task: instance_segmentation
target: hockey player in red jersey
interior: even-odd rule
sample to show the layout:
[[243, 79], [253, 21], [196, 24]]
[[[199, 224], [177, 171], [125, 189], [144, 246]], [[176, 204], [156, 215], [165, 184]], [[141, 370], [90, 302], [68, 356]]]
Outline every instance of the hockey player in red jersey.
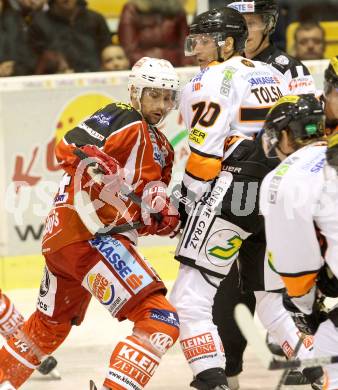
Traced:
[[[21, 333], [21, 328], [24, 322], [24, 317], [17, 309], [11, 301], [7, 295], [0, 290], [0, 335], [4, 337], [7, 341], [12, 335]], [[53, 356], [50, 356], [43, 360], [37, 369], [42, 375], [46, 375], [51, 374], [51, 378], [56, 379], [60, 379], [60, 375], [55, 369], [57, 362]]]
[[[131, 105], [115, 102], [98, 111], [65, 135], [56, 148], [56, 155], [65, 172], [54, 200], [54, 206], [47, 218], [42, 246], [46, 262], [44, 277], [41, 284], [36, 311], [23, 325], [24, 332], [45, 355], [51, 354], [65, 339], [73, 326], [82, 322], [92, 295], [119, 321], [128, 319], [134, 323], [133, 334], [118, 343], [112, 353], [102, 389], [143, 389], [153, 375], [163, 355], [176, 341], [179, 331], [179, 323], [176, 311], [165, 297], [166, 288], [158, 275], [136, 249], [138, 232], [132, 227], [141, 222], [143, 226], [138, 230], [143, 234], [168, 235], [178, 227], [179, 216], [166, 194], [165, 187], [170, 181], [174, 152], [166, 137], [155, 126], [175, 107], [179, 82], [176, 72], [169, 61], [144, 57], [134, 65], [129, 80]], [[8, 381], [17, 388], [26, 381], [40, 362], [36, 352], [20, 340], [12, 336], [0, 352], [0, 382]], [[96, 216], [103, 225], [113, 227], [112, 233], [103, 236], [95, 235], [82, 221], [85, 215], [79, 215], [73, 201], [82, 189], [88, 195], [96, 209]], [[137, 196], [142, 197], [142, 208], [127, 196], [109, 186], [118, 173], [121, 178], [114, 183], [127, 185]], [[75, 153], [79, 150], [90, 158], [90, 164], [86, 165]], [[151, 209], [156, 209], [157, 213], [153, 214]]]

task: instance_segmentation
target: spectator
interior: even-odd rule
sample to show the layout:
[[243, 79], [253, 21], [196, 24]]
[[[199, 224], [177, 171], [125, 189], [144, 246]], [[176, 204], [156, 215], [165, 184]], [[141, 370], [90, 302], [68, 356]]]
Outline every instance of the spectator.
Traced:
[[69, 73], [73, 73], [74, 71], [69, 65], [62, 53], [50, 50], [46, 50], [40, 57], [38, 62], [36, 68], [35, 74], [39, 75], [54, 74]]
[[323, 59], [325, 50], [325, 34], [324, 30], [319, 23], [315, 22], [308, 22], [299, 25], [295, 31], [294, 37], [295, 45], [295, 57], [300, 60], [310, 60]]
[[34, 50], [39, 56], [46, 50], [56, 51], [62, 53], [72, 69], [77, 72], [96, 71], [100, 71], [101, 57], [101, 53], [104, 48], [111, 44], [111, 36], [105, 19], [98, 13], [87, 9], [85, 0], [49, 0], [49, 10], [45, 12], [40, 12], [34, 15], [29, 31], [29, 37], [30, 43]]
[[24, 32], [23, 32], [21, 24], [21, 18], [20, 14], [9, 6], [6, 0], [0, 0], [0, 77], [5, 77], [23, 74], [26, 74], [25, 70], [28, 66], [27, 63], [30, 58], [28, 48], [25, 44]]
[[32, 17], [34, 13], [41, 10], [45, 7], [46, 7], [47, 1], [48, 0], [8, 0], [9, 6], [13, 9], [21, 14], [24, 28], [26, 28], [27, 29], [30, 23]]
[[101, 70], [105, 71], [126, 70], [130, 67], [128, 58], [127, 58], [125, 53], [122, 47], [118, 45], [110, 45], [103, 49], [101, 56]]
[[167, 59], [175, 66], [182, 66], [188, 63], [184, 56], [184, 44], [185, 38], [188, 33], [188, 28], [186, 16], [181, 0], [129, 0], [125, 5], [122, 11], [118, 30], [120, 43], [124, 49], [129, 60], [132, 66], [139, 59], [144, 56]]

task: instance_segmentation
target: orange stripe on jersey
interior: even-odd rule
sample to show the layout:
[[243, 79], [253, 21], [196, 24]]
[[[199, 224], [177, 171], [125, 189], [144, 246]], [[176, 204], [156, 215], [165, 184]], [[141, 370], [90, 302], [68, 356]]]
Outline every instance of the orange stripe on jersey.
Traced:
[[244, 139], [244, 137], [238, 136], [231, 136], [227, 138], [224, 145], [224, 150], [226, 151], [228, 148], [239, 140], [242, 139]]
[[197, 154], [192, 151], [187, 162], [186, 169], [187, 173], [192, 175], [197, 178], [207, 181], [214, 179], [218, 175], [221, 170], [221, 160], [211, 157], [205, 157]]
[[288, 294], [295, 297], [297, 296], [301, 296], [307, 293], [314, 286], [317, 275], [317, 273], [310, 273], [312, 274], [300, 275], [302, 276], [289, 277], [281, 275], [282, 278], [287, 288]]

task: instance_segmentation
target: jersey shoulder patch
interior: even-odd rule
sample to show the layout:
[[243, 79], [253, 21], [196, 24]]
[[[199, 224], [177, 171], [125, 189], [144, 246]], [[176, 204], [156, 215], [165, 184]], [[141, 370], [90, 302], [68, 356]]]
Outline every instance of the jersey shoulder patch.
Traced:
[[283, 74], [290, 70], [292, 78], [295, 78], [299, 76], [298, 74], [297, 67], [301, 65], [303, 73], [301, 76], [305, 76], [310, 75], [310, 73], [306, 66], [300, 61], [297, 59], [280, 50], [277, 50], [274, 54], [272, 58], [269, 62], [275, 68]]
[[119, 102], [114, 102], [97, 111], [88, 118], [79, 124], [72, 130], [66, 134], [65, 138], [67, 142], [75, 142], [80, 145], [90, 143], [94, 144], [100, 147], [104, 144], [106, 139], [114, 132], [134, 122], [142, 121], [142, 116], [131, 105]]
[[110, 104], [94, 113], [91, 117], [86, 120], [87, 124], [94, 128], [98, 126], [99, 128], [104, 129], [110, 133], [107, 136], [115, 131], [120, 129], [134, 122], [142, 121], [142, 117], [140, 113], [136, 110], [129, 104], [119, 102], [114, 103]]

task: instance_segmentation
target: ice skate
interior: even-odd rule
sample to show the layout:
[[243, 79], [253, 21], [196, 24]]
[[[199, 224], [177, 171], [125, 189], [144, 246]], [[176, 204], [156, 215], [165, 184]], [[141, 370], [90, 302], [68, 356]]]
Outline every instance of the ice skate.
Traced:
[[89, 385], [90, 385], [90, 389], [88, 390], [98, 390], [94, 382], [95, 381], [90, 380]]
[[57, 380], [61, 380], [61, 375], [55, 367], [57, 366], [57, 360], [52, 356], [48, 356], [47, 358], [43, 360], [39, 367], [36, 369], [40, 372], [39, 373], [45, 376], [50, 374], [51, 379]]

